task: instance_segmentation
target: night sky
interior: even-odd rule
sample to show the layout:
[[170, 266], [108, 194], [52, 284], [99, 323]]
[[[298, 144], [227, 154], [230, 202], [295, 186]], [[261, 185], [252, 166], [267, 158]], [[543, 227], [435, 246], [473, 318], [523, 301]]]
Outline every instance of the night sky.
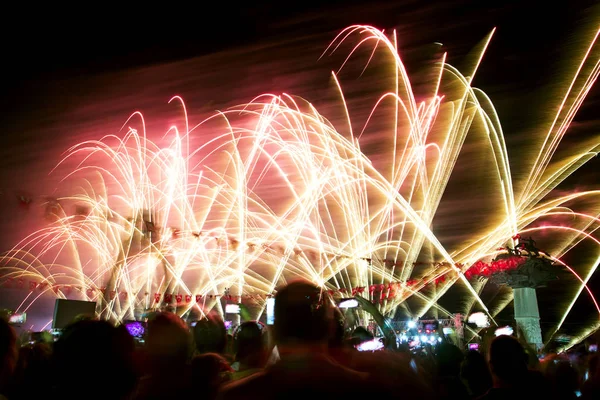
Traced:
[[[212, 2], [195, 10], [182, 7], [158, 8], [101, 8], [88, 11], [53, 6], [48, 9], [9, 9], [2, 24], [4, 62], [3, 69], [5, 93], [12, 93], [23, 99], [35, 91], [35, 81], [94, 74], [188, 58], [265, 41], [289, 39], [295, 37], [337, 31], [351, 24], [368, 24], [387, 29], [397, 28], [401, 33], [399, 40], [402, 47], [417, 47], [441, 41], [450, 53], [450, 63], [459, 58], [495, 26], [499, 29], [486, 58], [486, 67], [478, 77], [482, 84], [522, 81], [538, 84], [544, 81], [556, 66], [560, 67], [560, 57], [582, 24], [592, 24], [597, 11], [592, 0], [557, 1], [550, 7], [543, 1], [493, 0], [484, 2], [472, 0], [428, 1], [411, 0], [363, 2], [362, 1], [330, 1], [312, 2], [261, 2], [257, 5], [240, 4], [234, 7], [225, 2]], [[528, 64], [542, 61], [553, 69], [527, 68]], [[18, 102], [10, 101], [14, 107], [28, 107]]]
[[[392, 1], [261, 2], [257, 5], [234, 5], [231, 1], [187, 6], [158, 3], [157, 8], [148, 5], [135, 9], [114, 8], [103, 4], [77, 9], [62, 9], [58, 6], [34, 10], [11, 5], [5, 14], [0, 29], [3, 40], [3, 76], [0, 120], [3, 126], [0, 166], [0, 188], [4, 204], [2, 216], [13, 213], [13, 194], [22, 191], [33, 194], [37, 183], [30, 174], [57, 162], [48, 155], [57, 154], [73, 143], [68, 134], [56, 129], [65, 115], [94, 98], [105, 77], [155, 66], [180, 63], [193, 58], [227, 53], [275, 42], [282, 43], [313, 43], [298, 50], [318, 68], [318, 56], [340, 29], [352, 24], [368, 24], [388, 30], [397, 29], [400, 48], [409, 71], [417, 69], [422, 60], [421, 49], [440, 41], [449, 55], [448, 62], [459, 67], [467, 54], [493, 27], [498, 28], [473, 84], [488, 93], [496, 105], [509, 143], [518, 146], [524, 137], [535, 132], [537, 118], [557, 103], [550, 101], [564, 82], [557, 79], [583, 47], [588, 37], [577, 36], [600, 23], [598, 2], [588, 0], [548, 2], [544, 1], [481, 1], [471, 0], [427, 1]], [[251, 80], [257, 65], [267, 65], [271, 60], [289, 57], [293, 50], [279, 54], [257, 51], [255, 58], [233, 61], [228, 57], [215, 56], [217, 60], [227, 58], [232, 65], [215, 64], [211, 68], [234, 71], [223, 87], [231, 101], [239, 102], [262, 92], [279, 89], [276, 73]], [[598, 86], [589, 95], [577, 118], [576, 131], [582, 135], [595, 134], [600, 127], [597, 116], [600, 94]], [[208, 90], [196, 99], [189, 93], [185, 98], [197, 109], [204, 110], [205, 105], [226, 103], [216, 89]], [[3, 218], [0, 242], [3, 250], [15, 243], [14, 233], [23, 231], [13, 226], [14, 220]], [[591, 166], [583, 169], [574, 185], [598, 183], [595, 172], [599, 164], [596, 159]], [[128, 113], [141, 105], [129, 97], [119, 107], [124, 113], [111, 117], [122, 122]], [[578, 315], [590, 318], [590, 302], [586, 300], [569, 320], [567, 324], [578, 324]], [[235, 91], [236, 79], [255, 82], [251, 89]], [[52, 141], [57, 147], [49, 147], [47, 126], [54, 126]], [[167, 102], [168, 87], [163, 91], [155, 90], [163, 97], [156, 101]], [[600, 280], [596, 277], [590, 284], [600, 294]], [[518, 166], [521, 154], [517, 151], [510, 156]], [[111, 102], [110, 94], [101, 93], [103, 103]], [[144, 78], [139, 86], [151, 84], [151, 79]], [[156, 83], [166, 81], [168, 77], [157, 77]]]

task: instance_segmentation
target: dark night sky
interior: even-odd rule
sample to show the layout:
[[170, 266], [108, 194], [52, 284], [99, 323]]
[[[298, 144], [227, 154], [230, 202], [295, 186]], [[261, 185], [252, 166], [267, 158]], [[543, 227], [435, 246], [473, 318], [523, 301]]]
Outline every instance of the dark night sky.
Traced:
[[[2, 39], [3, 71], [0, 123], [4, 126], [1, 138], [3, 155], [34, 137], [19, 134], [23, 125], [34, 125], [36, 116], [53, 102], [53, 87], [48, 82], [83, 78], [126, 69], [161, 64], [275, 40], [282, 41], [299, 36], [329, 34], [327, 41], [339, 30], [351, 24], [370, 24], [380, 28], [398, 28], [400, 48], [413, 49], [441, 41], [449, 54], [449, 62], [458, 64], [468, 51], [494, 27], [498, 29], [475, 80], [475, 85], [485, 90], [496, 103], [509, 142], [519, 143], [518, 134], [530, 131], [533, 118], [546, 98], [546, 93], [552, 93], [554, 77], [569, 65], [571, 44], [576, 44], [578, 29], [600, 24], [598, 1], [584, 0], [571, 1], [463, 0], [435, 1], [406, 0], [402, 1], [326, 1], [320, 2], [268, 1], [255, 5], [235, 5], [231, 2], [219, 2], [207, 6], [200, 2], [193, 6], [162, 3], [155, 8], [148, 3], [135, 10], [99, 4], [79, 9], [66, 8], [30, 9], [12, 5], [5, 10], [0, 29]], [[599, 88], [594, 88], [576, 120], [582, 122], [596, 118], [600, 97]], [[12, 171], [24, 166], [1, 160], [0, 166], [1, 185], [8, 186]], [[69, 107], [68, 94], [63, 91], [53, 107]], [[594, 167], [583, 171], [587, 182], [594, 173]], [[77, 89], [66, 84], [65, 91]], [[413, 65], [408, 61], [409, 72]]]
[[[80, 10], [55, 6], [31, 10], [14, 5], [8, 7], [0, 28], [4, 58], [0, 121], [6, 126], [17, 127], [33, 113], [45, 108], [49, 100], [61, 104], [47, 83], [103, 74], [109, 72], [175, 61], [265, 42], [288, 40], [298, 36], [330, 34], [329, 39], [341, 29], [352, 24], [369, 24], [379, 28], [398, 28], [400, 49], [414, 49], [442, 41], [449, 56], [448, 61], [460, 67], [460, 60], [494, 27], [498, 28], [474, 83], [493, 97], [507, 132], [527, 131], [536, 105], [544, 106], [547, 86], [551, 89], [553, 80], [570, 63], [572, 45], [580, 28], [597, 24], [600, 7], [592, 0], [559, 0], [550, 7], [546, 1], [528, 0], [484, 1], [470, 0], [428, 1], [412, 0], [363, 2], [365, 1], [268, 1], [253, 5], [240, 4], [234, 7], [229, 2], [214, 2], [189, 9], [183, 6], [163, 7], [98, 7], [92, 10]], [[595, 114], [599, 91], [595, 88], [580, 111], [580, 119], [584, 120]], [[5, 146], [22, 139], [4, 129], [3, 140]]]
[[[494, 27], [498, 28], [475, 82], [494, 98], [507, 132], [528, 130], [532, 112], [532, 100], [542, 105], [541, 99], [521, 96], [534, 91], [544, 93], [539, 86], [548, 86], [566, 65], [571, 54], [564, 53], [570, 48], [578, 29], [598, 21], [598, 7], [593, 0], [559, 0], [549, 7], [547, 2], [534, 0], [479, 1], [475, 0], [426, 1], [413, 0], [364, 2], [364, 1], [268, 1], [253, 5], [240, 5], [233, 7], [229, 2], [216, 2], [188, 9], [182, 6], [163, 8], [101, 7], [91, 10], [52, 7], [32, 10], [9, 7], [0, 28], [4, 57], [1, 107], [5, 126], [21, 122], [30, 112], [39, 110], [53, 96], [52, 89], [46, 90], [46, 82], [96, 75], [109, 72], [179, 60], [268, 41], [289, 39], [299, 36], [334, 33], [351, 24], [368, 24], [387, 29], [398, 28], [401, 49], [417, 48], [441, 41], [449, 55], [449, 63], [457, 62]], [[598, 97], [596, 88], [580, 112], [583, 120], [594, 112]], [[19, 138], [4, 132], [4, 143], [8, 145]], [[526, 103], [519, 107], [519, 99]]]
[[335, 31], [351, 24], [370, 24], [382, 28], [408, 28], [399, 42], [415, 46], [441, 41], [449, 48], [451, 57], [459, 57], [494, 26], [498, 27], [498, 33], [486, 58], [499, 68], [487, 69], [493, 74], [500, 69], [504, 78], [514, 80], [517, 74], [523, 80], [540, 79], [539, 72], [522, 68], [527, 60], [541, 57], [549, 59], [559, 56], [558, 44], [568, 42], [574, 29], [594, 14], [590, 7], [596, 3], [590, 0], [556, 1], [550, 8], [547, 2], [531, 0], [482, 1], [472, 0], [426, 1], [413, 0], [391, 1], [330, 1], [278, 1], [264, 1], [254, 5], [241, 4], [235, 7], [226, 2], [218, 2], [192, 9], [176, 6], [168, 9], [144, 7], [138, 9], [118, 8], [100, 8], [92, 10], [63, 9], [54, 6], [50, 9], [9, 9], [2, 22], [4, 87], [16, 93], [34, 79], [51, 79], [96, 73], [187, 58], [276, 38]]

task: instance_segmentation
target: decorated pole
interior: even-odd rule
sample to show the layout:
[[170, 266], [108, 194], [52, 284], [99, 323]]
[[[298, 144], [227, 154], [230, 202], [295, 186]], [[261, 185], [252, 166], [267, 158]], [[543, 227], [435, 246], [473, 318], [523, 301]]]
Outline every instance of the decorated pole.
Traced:
[[464, 334], [463, 315], [459, 313], [455, 313], [454, 316], [453, 321], [454, 329], [456, 336], [456, 341], [459, 348], [462, 348], [464, 339]]
[[507, 252], [496, 257], [495, 262], [505, 262], [509, 264], [509, 260], [517, 260], [515, 268], [501, 268], [491, 273], [490, 280], [499, 285], [505, 285], [513, 288], [514, 302], [514, 316], [517, 327], [517, 331], [522, 333], [526, 342], [536, 349], [541, 350], [543, 343], [540, 324], [540, 318], [536, 292], [537, 288], [544, 287], [551, 280], [558, 279], [555, 273], [556, 267], [548, 254], [541, 251], [535, 247], [535, 242], [532, 238], [524, 239], [518, 235], [513, 238], [518, 241], [514, 249], [506, 248]]
[[536, 289], [532, 287], [513, 287], [514, 303], [514, 317], [519, 330], [525, 336], [526, 342], [540, 350], [543, 344], [540, 323], [540, 319], [536, 293]]

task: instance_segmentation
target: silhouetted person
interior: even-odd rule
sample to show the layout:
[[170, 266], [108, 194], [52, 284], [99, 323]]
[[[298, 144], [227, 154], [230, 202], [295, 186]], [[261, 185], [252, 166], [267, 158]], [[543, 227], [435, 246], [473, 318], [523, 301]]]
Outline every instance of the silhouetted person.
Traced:
[[243, 323], [237, 328], [233, 338], [235, 361], [232, 366], [235, 371], [232, 377], [234, 381], [245, 377], [262, 370], [265, 366], [267, 361], [268, 353], [266, 328], [263, 324], [257, 321], [248, 321]]
[[138, 400], [184, 398], [190, 395], [191, 391], [190, 368], [189, 364], [192, 352], [192, 340], [191, 335], [184, 321], [175, 314], [168, 312], [161, 312], [148, 321], [145, 345], [145, 362], [146, 370], [144, 376], [141, 378], [134, 398]]
[[343, 314], [337, 306], [333, 311], [333, 327], [330, 339], [329, 340], [329, 348], [339, 348], [345, 346], [346, 333], [345, 324], [345, 319]]
[[11, 400], [24, 399], [34, 399], [44, 397], [47, 393], [48, 388], [52, 386], [52, 369], [51, 362], [52, 350], [49, 344], [45, 343], [37, 343], [20, 347], [19, 352], [18, 360], [9, 397]]
[[461, 377], [466, 382], [467, 388], [472, 398], [478, 397], [486, 393], [492, 386], [492, 378], [485, 358], [479, 351], [473, 350], [469, 350], [465, 356], [464, 360], [461, 367]]
[[212, 312], [207, 314], [204, 318], [200, 319], [193, 328], [193, 334], [196, 351], [197, 354], [210, 353], [216, 353], [225, 356], [227, 343], [227, 333], [223, 319], [216, 312]]
[[275, 319], [273, 327], [274, 340], [281, 359], [263, 371], [225, 386], [219, 396], [223, 399], [267, 399], [299, 398], [303, 399], [324, 398], [356, 398], [367, 395], [377, 398], [381, 389], [370, 384], [367, 374], [351, 370], [335, 362], [327, 353], [328, 342], [333, 328], [333, 304], [331, 299], [317, 287], [307, 281], [295, 281], [280, 289], [275, 296]]
[[594, 354], [589, 358], [588, 363], [588, 378], [582, 386], [582, 399], [595, 399], [600, 398], [600, 357], [598, 354]]
[[216, 353], [203, 353], [194, 357], [191, 362], [191, 378], [194, 388], [197, 388], [197, 396], [196, 397], [209, 400], [215, 398], [221, 386], [230, 380], [233, 371], [230, 366], [228, 360], [221, 355]]
[[8, 389], [7, 385], [11, 382], [17, 361], [17, 337], [14, 330], [5, 319], [0, 317], [0, 399], [3, 399]]
[[[124, 399], [129, 397], [135, 385], [136, 378], [133, 366], [133, 356], [134, 346], [133, 339], [124, 327], [116, 328], [106, 321], [88, 320], [81, 320], [71, 324], [65, 328], [60, 338], [54, 345], [52, 361], [53, 382], [54, 387], [50, 398], [71, 399], [80, 399], [84, 397], [88, 399]], [[99, 384], [98, 379], [103, 379], [103, 383]]]
[[357, 326], [352, 333], [350, 340], [352, 346], [356, 347], [362, 343], [370, 341], [374, 339], [374, 335], [365, 328], [361, 326]]
[[329, 355], [339, 363], [347, 366], [355, 350], [352, 346], [350, 339], [347, 334], [344, 315], [339, 308], [334, 308], [334, 320], [332, 333], [328, 345]]
[[225, 358], [229, 360], [230, 363], [233, 363], [235, 359], [234, 339], [233, 334], [232, 334], [228, 332], [226, 335], [226, 344], [224, 354], [223, 354]]
[[556, 399], [573, 400], [577, 398], [576, 391], [579, 391], [580, 387], [579, 382], [579, 376], [577, 371], [568, 360], [560, 360], [552, 364], [554, 364], [552, 369], [547, 377], [550, 384], [553, 398]]
[[440, 399], [468, 399], [470, 396], [460, 377], [460, 371], [464, 356], [461, 350], [453, 344], [445, 342], [440, 344], [436, 347], [435, 358], [437, 369], [435, 376], [435, 382], [436, 390]]
[[493, 380], [493, 386], [481, 399], [526, 399], [548, 397], [547, 388], [541, 380], [540, 374], [536, 373], [531, 373], [528, 369], [528, 357], [523, 347], [515, 337], [503, 335], [493, 339], [490, 345], [488, 356], [488, 360]]

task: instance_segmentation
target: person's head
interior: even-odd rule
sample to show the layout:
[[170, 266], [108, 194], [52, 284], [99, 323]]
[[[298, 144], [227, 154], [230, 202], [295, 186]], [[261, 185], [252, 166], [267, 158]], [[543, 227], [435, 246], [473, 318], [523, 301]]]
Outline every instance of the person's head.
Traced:
[[[54, 345], [52, 360], [54, 379], [58, 391], [55, 395], [65, 398], [77, 398], [81, 396], [82, 391], [94, 390], [94, 398], [106, 396], [121, 398], [128, 396], [131, 392], [135, 384], [135, 374], [133, 362], [134, 343], [132, 338], [123, 326], [116, 328], [106, 321], [90, 320], [81, 320], [71, 324], [65, 328], [60, 338]], [[88, 368], [82, 367], [88, 363], [92, 363], [95, 371], [101, 371], [111, 374], [111, 385], [97, 385], [97, 375]]]
[[451, 376], [458, 377], [460, 373], [461, 364], [464, 358], [462, 351], [458, 347], [451, 343], [443, 342], [438, 345], [436, 349], [436, 362], [439, 376]]
[[215, 353], [203, 353], [193, 357], [191, 364], [192, 382], [199, 387], [203, 388], [203, 398], [210, 399], [215, 397], [220, 386], [228, 381], [230, 377], [230, 373], [233, 372], [228, 362], [222, 355]]
[[183, 320], [175, 314], [168, 312], [160, 312], [148, 321], [145, 347], [150, 360], [156, 365], [164, 365], [166, 362], [183, 364], [187, 362], [192, 353], [191, 349], [192, 343], [190, 332]]
[[225, 354], [227, 343], [227, 333], [223, 319], [216, 312], [212, 312], [205, 315], [202, 319], [198, 320], [193, 328], [193, 333], [196, 350], [198, 354], [209, 353]]
[[460, 376], [466, 383], [469, 390], [473, 397], [477, 397], [484, 394], [486, 392], [492, 387], [492, 378], [487, 363], [483, 354], [476, 350], [469, 350], [465, 355], [461, 368]]
[[274, 315], [275, 319], [273, 327], [274, 340], [277, 345], [312, 344], [326, 344], [331, 332], [333, 316], [333, 308], [330, 298], [319, 288], [308, 281], [298, 280], [290, 283], [279, 290], [275, 297]]
[[489, 371], [487, 363], [483, 354], [476, 350], [469, 350], [465, 355], [461, 368], [461, 374], [464, 379], [469, 379], [473, 376], [479, 376], [482, 371], [489, 374]]
[[553, 377], [551, 377], [553, 382], [553, 387], [556, 391], [556, 393], [566, 394], [569, 393], [573, 393], [579, 389], [579, 375], [577, 370], [568, 360], [564, 360], [557, 363], [555, 373]]
[[267, 348], [267, 338], [266, 329], [262, 323], [258, 321], [248, 321], [243, 323], [237, 328], [233, 338], [235, 357], [236, 361], [244, 364], [249, 367], [258, 368], [263, 367], [266, 362]]
[[0, 318], [0, 395], [6, 384], [10, 381], [16, 365], [18, 352], [16, 343], [17, 341], [17, 337], [14, 330], [4, 318]]
[[523, 347], [516, 338], [506, 335], [502, 335], [493, 339], [490, 345], [488, 356], [489, 360], [490, 369], [496, 381], [507, 384], [513, 384], [523, 379], [528, 372], [527, 364], [528, 360], [527, 355]]
[[349, 340], [351, 346], [355, 347], [365, 342], [370, 341], [374, 339], [374, 335], [370, 332], [363, 326], [357, 326], [353, 331], [351, 336]]

